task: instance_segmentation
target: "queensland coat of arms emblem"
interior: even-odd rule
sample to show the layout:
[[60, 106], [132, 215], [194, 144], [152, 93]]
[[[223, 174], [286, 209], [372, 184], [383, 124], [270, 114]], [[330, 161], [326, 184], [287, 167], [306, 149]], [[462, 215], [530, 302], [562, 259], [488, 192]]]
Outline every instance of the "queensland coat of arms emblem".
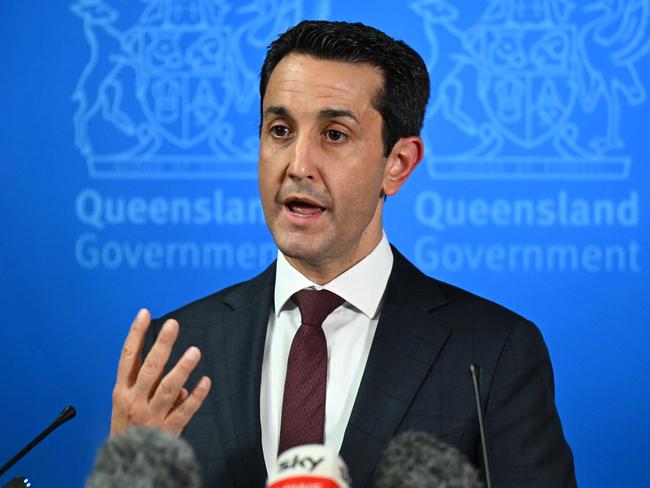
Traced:
[[75, 143], [86, 160], [92, 178], [154, 178], [177, 177], [253, 178], [257, 173], [258, 70], [268, 45], [277, 35], [306, 17], [322, 18], [328, 15], [328, 0], [318, 2], [258, 0], [239, 2], [224, 0], [145, 0], [126, 2], [114, 0], [76, 0], [69, 8], [81, 19], [90, 54], [73, 94], [76, 110], [74, 117]]
[[650, 0], [642, 0], [489, 0], [483, 11], [461, 10], [457, 3], [443, 0], [415, 0], [410, 6], [422, 19], [430, 50], [428, 64], [432, 79], [432, 101], [424, 134], [430, 148], [427, 163], [431, 177], [461, 179], [622, 179], [627, 177], [631, 162], [625, 152], [623, 108], [639, 106], [646, 101], [646, 92], [636, 65], [650, 50]]

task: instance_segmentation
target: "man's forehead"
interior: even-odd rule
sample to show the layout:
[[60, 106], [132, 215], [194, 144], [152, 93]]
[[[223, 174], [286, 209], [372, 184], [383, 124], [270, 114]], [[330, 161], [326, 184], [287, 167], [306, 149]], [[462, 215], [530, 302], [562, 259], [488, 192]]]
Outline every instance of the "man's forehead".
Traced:
[[362, 94], [366, 94], [372, 96], [383, 87], [384, 78], [382, 73], [378, 68], [366, 63], [355, 63], [343, 61], [316, 58], [306, 55], [293, 53], [284, 57], [271, 73], [266, 89], [265, 98], [271, 91], [275, 92], [296, 93], [307, 91], [316, 98], [339, 97], [344, 99], [355, 98]]
[[290, 66], [293, 71], [299, 68], [308, 68], [316, 70], [322, 69], [328, 72], [336, 68], [354, 71], [365, 71], [377, 74], [382, 82], [384, 75], [380, 67], [367, 62], [359, 62], [349, 61], [342, 59], [335, 59], [318, 57], [310, 54], [295, 52], [290, 52], [279, 61], [271, 73], [270, 78], [280, 68]]
[[263, 105], [263, 114], [289, 115], [293, 112], [308, 112], [312, 115], [328, 118], [345, 116], [358, 121], [364, 111], [375, 108], [374, 101], [383, 84], [383, 76], [373, 65], [321, 59], [306, 55], [292, 53], [284, 58], [273, 71], [266, 89]]

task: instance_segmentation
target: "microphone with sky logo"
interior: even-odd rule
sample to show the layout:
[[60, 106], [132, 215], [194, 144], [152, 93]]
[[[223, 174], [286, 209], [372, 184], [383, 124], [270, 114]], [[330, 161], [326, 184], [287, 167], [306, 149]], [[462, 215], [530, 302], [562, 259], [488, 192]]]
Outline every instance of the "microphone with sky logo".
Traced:
[[323, 445], [313, 445], [298, 446], [287, 450], [279, 456], [276, 464], [270, 472], [266, 487], [271, 488], [350, 488], [351, 484], [347, 466], [341, 458]]

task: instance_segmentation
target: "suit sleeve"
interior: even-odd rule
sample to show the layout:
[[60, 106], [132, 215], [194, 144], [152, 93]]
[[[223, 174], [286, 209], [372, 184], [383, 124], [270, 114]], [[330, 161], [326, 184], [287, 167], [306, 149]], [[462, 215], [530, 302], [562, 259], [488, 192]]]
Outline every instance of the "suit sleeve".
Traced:
[[507, 339], [495, 369], [492, 383], [486, 405], [486, 426], [490, 452], [490, 459], [493, 482], [496, 487], [559, 488], [576, 486], [572, 453], [564, 437], [555, 402], [553, 372], [547, 349], [541, 334], [535, 325], [527, 321], [522, 321], [515, 325]]

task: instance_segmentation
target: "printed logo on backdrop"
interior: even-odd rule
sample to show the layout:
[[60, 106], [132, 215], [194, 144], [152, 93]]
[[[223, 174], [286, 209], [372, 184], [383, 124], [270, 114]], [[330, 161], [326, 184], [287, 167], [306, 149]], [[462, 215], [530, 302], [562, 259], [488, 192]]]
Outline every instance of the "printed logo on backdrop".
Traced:
[[[622, 133], [623, 110], [628, 107], [638, 107], [646, 101], [647, 93], [636, 67], [650, 51], [649, 0], [490, 0], [478, 15], [470, 8], [461, 9], [456, 2], [441, 0], [417, 0], [410, 5], [422, 19], [431, 52], [428, 62], [433, 89], [426, 134], [431, 155], [427, 160], [429, 172], [433, 178], [476, 179], [622, 179], [627, 177], [631, 162]], [[444, 130], [445, 137], [436, 137]]]
[[[267, 266], [278, 251], [266, 232], [263, 214], [258, 196], [244, 196], [227, 180], [256, 178], [259, 110], [258, 73], [268, 45], [276, 36], [305, 18], [327, 18], [330, 1], [276, 0], [77, 0], [70, 4], [70, 11], [80, 19], [89, 54], [73, 93], [75, 144], [86, 161], [90, 179], [188, 179], [188, 184], [174, 186], [173, 194], [145, 195], [126, 190], [118, 184], [80, 190], [75, 199], [75, 216], [84, 229], [75, 242], [76, 263], [86, 269], [215, 270], [244, 270], [254, 273]], [[194, 189], [189, 180], [201, 178], [219, 182], [212, 191]]]
[[304, 18], [327, 17], [329, 2], [293, 0], [279, 2], [272, 0], [228, 1], [224, 0], [144, 0], [127, 2], [114, 0], [78, 0], [71, 4], [71, 11], [80, 19], [89, 49], [88, 59], [73, 94], [76, 110], [74, 115], [75, 143], [85, 158], [91, 178], [252, 178], [256, 177], [258, 102], [258, 72], [268, 44], [279, 34]]
[[[417, 198], [414, 215], [423, 226], [436, 230], [435, 234], [421, 236], [415, 246], [416, 261], [425, 270], [564, 271], [640, 271], [639, 259], [640, 245], [633, 237], [628, 241], [604, 242], [603, 237], [589, 239], [588, 229], [627, 228], [633, 232], [639, 221], [639, 193], [632, 188], [623, 195], [593, 195], [613, 186], [592, 187], [591, 193], [570, 191], [570, 181], [626, 181], [635, 157], [626, 150], [626, 137], [635, 133], [631, 127], [625, 132], [625, 114], [644, 105], [648, 96], [639, 68], [650, 50], [650, 0], [488, 0], [479, 8], [467, 8], [467, 4], [442, 0], [414, 0], [409, 6], [421, 19], [429, 49], [427, 62], [432, 81], [432, 95], [423, 135], [428, 154], [425, 158], [429, 176], [435, 181], [446, 180], [474, 181], [491, 180], [493, 185], [484, 187], [487, 195], [501, 181], [555, 181], [543, 187], [545, 196], [538, 198], [508, 196], [505, 182], [498, 197], [451, 197], [438, 190], [424, 191]], [[452, 241], [450, 231], [470, 227], [495, 230], [477, 232], [475, 238], [496, 236], [496, 242], [474, 243]], [[531, 238], [537, 230], [537, 242], [522, 244], [520, 228], [530, 228], [523, 238]], [[575, 239], [566, 230], [575, 230]]]

